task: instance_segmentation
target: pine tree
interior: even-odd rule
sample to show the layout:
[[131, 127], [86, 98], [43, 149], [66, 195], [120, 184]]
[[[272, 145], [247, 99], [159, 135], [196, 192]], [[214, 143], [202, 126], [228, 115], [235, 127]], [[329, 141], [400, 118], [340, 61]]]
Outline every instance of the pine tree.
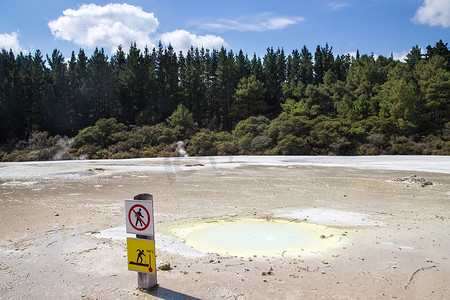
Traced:
[[80, 49], [76, 58], [73, 52], [68, 69], [68, 75], [70, 94], [70, 100], [71, 114], [70, 127], [73, 134], [91, 124], [89, 119], [90, 111], [90, 103], [88, 98], [87, 79], [88, 81], [87, 64], [88, 59], [83, 49]]
[[305, 85], [312, 84], [314, 81], [313, 63], [313, 59], [312, 55], [306, 47], [305, 45], [301, 50], [300, 55], [300, 79]]
[[266, 101], [270, 108], [272, 113], [276, 115], [280, 112], [281, 109], [279, 100], [280, 101], [282, 93], [281, 83], [286, 80], [286, 59], [283, 50], [278, 49], [275, 52], [273, 48], [268, 48], [265, 56], [263, 61], [264, 81], [264, 85], [266, 89]]
[[263, 83], [257, 80], [255, 76], [251, 75], [250, 77], [246, 78], [242, 78], [239, 82], [238, 86], [234, 95], [234, 101], [231, 108], [233, 117], [238, 121], [245, 119], [251, 116], [256, 116], [265, 113], [268, 108], [267, 104], [264, 99], [265, 93], [266, 92]]
[[219, 53], [218, 61], [217, 76], [218, 91], [217, 116], [221, 129], [227, 131], [231, 131], [233, 124], [232, 118], [230, 114], [231, 106], [233, 102], [233, 95], [237, 85], [236, 67], [235, 62], [234, 55], [232, 51], [227, 52], [227, 51], [223, 46]]
[[427, 121], [427, 126], [433, 129], [442, 128], [443, 125], [450, 121], [450, 73], [447, 69], [448, 64], [443, 57], [439, 55], [435, 55], [428, 60], [422, 61], [416, 66], [415, 73], [420, 90], [420, 95], [426, 109], [425, 114]]
[[301, 60], [300, 54], [298, 50], [294, 49], [292, 52], [292, 54], [288, 55], [287, 60], [287, 78], [288, 82], [292, 82], [297, 83], [301, 80], [300, 63], [300, 58]]
[[203, 48], [201, 51], [197, 48], [191, 48], [186, 55], [184, 69], [184, 75], [180, 77], [183, 90], [183, 101], [187, 108], [194, 113], [194, 119], [198, 122], [207, 117], [207, 113], [206, 90], [206, 74], [205, 53]]
[[149, 69], [146, 64], [146, 60], [141, 52], [137, 47], [135, 43], [132, 43], [125, 60], [123, 59], [124, 55], [122, 50], [119, 48], [114, 60], [119, 88], [121, 108], [121, 121], [131, 124], [137, 124], [139, 125], [151, 123], [150, 110], [148, 106], [151, 101], [152, 93], [148, 83], [149, 81]]
[[323, 78], [326, 72], [333, 67], [334, 63], [334, 56], [332, 51], [332, 47], [330, 48], [327, 42], [325, 47], [323, 47], [317, 46], [316, 51], [314, 57], [315, 62], [314, 62], [315, 84], [317, 85], [321, 83], [323, 83]]
[[179, 99], [179, 69], [177, 56], [174, 51], [173, 47], [170, 44], [165, 50], [160, 41], [157, 52], [156, 67], [157, 92], [156, 99], [156, 120], [162, 121], [170, 115], [177, 106]]
[[52, 135], [59, 133], [66, 135], [72, 133], [69, 127], [69, 120], [71, 119], [70, 110], [70, 98], [69, 79], [67, 73], [67, 64], [65, 63], [65, 59], [59, 50], [55, 49], [53, 52], [51, 57], [47, 56], [47, 61], [50, 67], [50, 73], [49, 71], [51, 89], [49, 94], [47, 95], [44, 108], [46, 115], [46, 130]]
[[251, 61], [251, 74], [255, 76], [256, 78], [257, 79], [262, 82], [264, 81], [264, 74], [263, 67], [262, 63], [261, 58], [257, 57], [255, 53]]
[[417, 45], [416, 44], [406, 56], [406, 58], [405, 60], [407, 64], [410, 71], [412, 71], [416, 65], [422, 58], [423, 56], [421, 52], [421, 48]]
[[117, 114], [117, 109], [119, 106], [117, 102], [117, 98], [115, 97], [117, 84], [114, 79], [111, 66], [108, 61], [108, 57], [104, 54], [104, 49], [99, 50], [97, 47], [93, 54], [89, 59], [87, 63], [86, 90], [88, 103], [87, 104], [90, 109], [89, 116], [89, 123], [95, 123], [95, 121], [104, 118], [108, 118]]
[[31, 114], [30, 116], [32, 125], [38, 130], [44, 130], [46, 126], [45, 114], [44, 109], [44, 103], [47, 92], [48, 92], [46, 75], [47, 71], [43, 57], [40, 51], [38, 49], [32, 59], [31, 73], [32, 91], [32, 101]]
[[450, 70], [450, 51], [448, 47], [448, 43], [444, 43], [441, 38], [441, 40], [436, 43], [434, 47], [428, 46], [427, 47], [427, 52], [424, 56], [428, 59], [431, 59], [432, 57], [437, 55], [442, 56], [447, 63], [447, 70]]
[[219, 127], [219, 121], [217, 118], [217, 111], [221, 110], [218, 106], [219, 100], [219, 85], [217, 76], [219, 64], [219, 50], [214, 49], [210, 52], [206, 51], [205, 58], [205, 78], [206, 84], [205, 101], [207, 109], [206, 114], [206, 118], [202, 120], [202, 125], [207, 128], [211, 130], [217, 130]]
[[236, 57], [236, 75], [239, 80], [243, 78], [247, 77], [251, 75], [251, 63], [247, 55], [244, 55], [243, 51], [241, 49]]

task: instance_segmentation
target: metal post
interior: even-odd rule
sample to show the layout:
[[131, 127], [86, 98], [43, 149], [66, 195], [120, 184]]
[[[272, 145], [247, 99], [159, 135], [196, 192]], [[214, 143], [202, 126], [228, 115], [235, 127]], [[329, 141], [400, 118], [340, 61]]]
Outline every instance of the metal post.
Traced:
[[[150, 273], [138, 272], [138, 288], [150, 289], [156, 286], [157, 284], [157, 276], [156, 272], [154, 273]], [[134, 200], [153, 200], [153, 196], [151, 194], [143, 193], [144, 194], [139, 194], [134, 197]], [[140, 235], [136, 235], [136, 238], [142, 239], [146, 239], [154, 241], [154, 236]]]

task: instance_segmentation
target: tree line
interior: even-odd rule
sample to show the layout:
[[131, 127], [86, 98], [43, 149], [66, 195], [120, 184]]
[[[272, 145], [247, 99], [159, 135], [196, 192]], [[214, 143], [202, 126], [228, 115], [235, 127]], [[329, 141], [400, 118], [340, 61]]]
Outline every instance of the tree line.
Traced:
[[[0, 138], [5, 160], [21, 159], [7, 153], [29, 150], [44, 142], [51, 148], [62, 136], [75, 137], [71, 153], [80, 156], [107, 158], [117, 153], [132, 153], [136, 156], [176, 155], [174, 143], [183, 139], [193, 155], [240, 154], [376, 154], [390, 153], [449, 154], [450, 124], [450, 51], [446, 43], [441, 40], [434, 45], [427, 46], [425, 55], [420, 47], [414, 46], [403, 63], [390, 57], [368, 55], [334, 55], [333, 48], [327, 44], [316, 48], [314, 54], [305, 47], [286, 55], [283, 49], [268, 48], [264, 57], [250, 57], [241, 50], [236, 53], [225, 48], [215, 49], [192, 48], [186, 53], [176, 53], [171, 46], [140, 50], [132, 43], [127, 53], [120, 46], [111, 59], [98, 47], [89, 58], [82, 49], [67, 60], [57, 49], [45, 57], [38, 49], [34, 55], [2, 50], [0, 58]], [[101, 130], [102, 122], [118, 128], [116, 139], [106, 136], [104, 141], [91, 142], [82, 134]], [[133, 133], [145, 131], [156, 138], [145, 145], [145, 133], [139, 140], [127, 145]], [[106, 150], [122, 142], [122, 151]], [[144, 148], [159, 147], [148, 152], [144, 155]]]

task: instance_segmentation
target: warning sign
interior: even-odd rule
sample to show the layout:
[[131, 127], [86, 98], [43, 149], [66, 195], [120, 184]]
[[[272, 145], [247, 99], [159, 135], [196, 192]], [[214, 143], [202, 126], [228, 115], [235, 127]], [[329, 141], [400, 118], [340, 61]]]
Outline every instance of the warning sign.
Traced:
[[127, 238], [127, 249], [128, 269], [141, 272], [152, 273], [156, 273], [156, 269], [155, 267], [156, 263], [155, 254], [155, 242], [151, 240], [138, 239], [134, 238]]
[[132, 233], [142, 235], [154, 235], [153, 210], [153, 201], [143, 201], [129, 200], [125, 200], [126, 222], [126, 227], [127, 233]]

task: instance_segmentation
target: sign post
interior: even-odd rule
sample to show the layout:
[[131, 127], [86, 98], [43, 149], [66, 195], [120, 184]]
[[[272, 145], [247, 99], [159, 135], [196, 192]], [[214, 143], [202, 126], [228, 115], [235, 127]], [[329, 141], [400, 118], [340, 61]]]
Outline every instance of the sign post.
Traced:
[[136, 238], [127, 238], [127, 253], [128, 269], [138, 271], [138, 288], [142, 288], [149, 289], [157, 285], [156, 262], [154, 232], [153, 196], [149, 194], [139, 194], [134, 197], [134, 200], [125, 200], [126, 224], [126, 229], [127, 233], [136, 234]]

